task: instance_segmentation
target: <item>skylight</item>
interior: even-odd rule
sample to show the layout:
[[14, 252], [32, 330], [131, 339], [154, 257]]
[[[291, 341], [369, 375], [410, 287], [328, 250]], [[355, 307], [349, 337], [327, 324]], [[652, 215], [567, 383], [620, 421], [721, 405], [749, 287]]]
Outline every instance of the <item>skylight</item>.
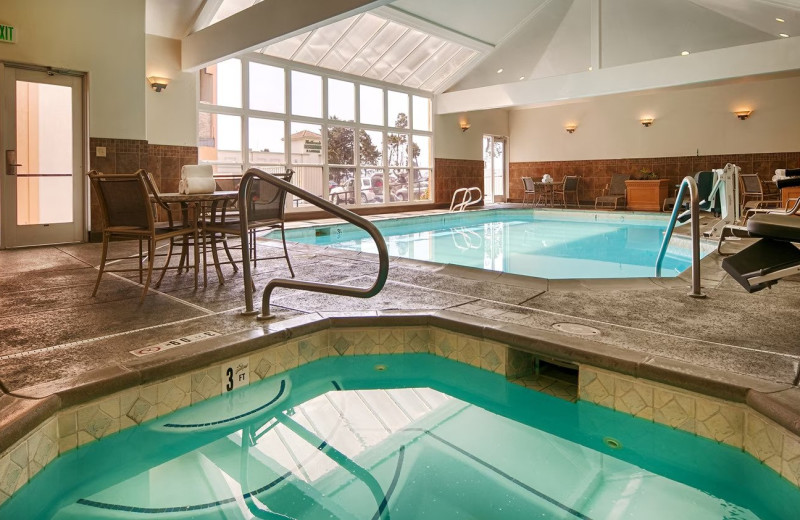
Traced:
[[268, 46], [260, 50], [263, 54], [403, 86], [429, 91], [436, 91], [463, 66], [472, 60], [478, 53], [474, 50], [370, 13], [363, 13], [299, 35]]

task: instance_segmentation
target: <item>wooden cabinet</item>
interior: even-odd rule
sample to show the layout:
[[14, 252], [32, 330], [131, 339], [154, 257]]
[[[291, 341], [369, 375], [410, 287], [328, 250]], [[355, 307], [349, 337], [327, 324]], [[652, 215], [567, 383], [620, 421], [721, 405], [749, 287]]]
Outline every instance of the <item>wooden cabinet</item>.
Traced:
[[782, 207], [787, 209], [791, 207], [792, 204], [794, 204], [794, 200], [800, 197], [800, 187], [795, 186], [795, 187], [782, 188], [781, 193]]
[[654, 180], [631, 180], [625, 181], [626, 185], [626, 209], [630, 210], [647, 211], [661, 211], [663, 202], [667, 198], [669, 182], [668, 179], [658, 179]]

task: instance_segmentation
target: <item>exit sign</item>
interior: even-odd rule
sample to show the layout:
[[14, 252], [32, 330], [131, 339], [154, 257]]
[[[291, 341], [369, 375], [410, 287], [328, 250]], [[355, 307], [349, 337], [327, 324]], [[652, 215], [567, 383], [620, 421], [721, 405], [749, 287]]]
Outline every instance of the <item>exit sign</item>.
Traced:
[[15, 29], [13, 26], [4, 25], [0, 24], [0, 42], [11, 43], [15, 43], [16, 34]]

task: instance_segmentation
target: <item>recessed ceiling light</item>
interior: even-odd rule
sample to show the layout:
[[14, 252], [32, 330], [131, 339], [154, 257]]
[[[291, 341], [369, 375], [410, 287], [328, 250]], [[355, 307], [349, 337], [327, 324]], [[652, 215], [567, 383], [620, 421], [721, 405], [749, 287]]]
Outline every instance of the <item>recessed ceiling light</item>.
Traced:
[[498, 69], [497, 72], [498, 74], [502, 73], [504, 69], [502, 68]]
[[525, 76], [521, 76], [519, 79], [520, 81], [525, 79]]
[[593, 69], [593, 67], [591, 66], [587, 68], [589, 69], [587, 70], [592, 71]]
[[686, 56], [690, 54], [689, 51], [682, 51], [681, 54], [682, 56]]
[[785, 21], [785, 20], [781, 18], [777, 18], [775, 19], [777, 22], [784, 23]]
[[785, 33], [781, 33], [778, 35], [784, 38], [788, 38], [789, 36], [789, 35]]

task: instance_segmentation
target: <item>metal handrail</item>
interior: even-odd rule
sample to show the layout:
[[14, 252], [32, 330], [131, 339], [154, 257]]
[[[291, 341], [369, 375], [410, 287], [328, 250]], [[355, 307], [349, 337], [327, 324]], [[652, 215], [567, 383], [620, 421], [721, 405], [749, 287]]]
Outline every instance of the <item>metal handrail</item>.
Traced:
[[677, 220], [681, 218], [684, 223], [687, 213], [683, 212], [679, 217], [678, 212], [682, 204], [685, 190], [689, 186], [690, 202], [689, 216], [691, 220], [692, 264], [692, 284], [691, 291], [688, 295], [695, 298], [703, 298], [707, 296], [701, 292], [700, 281], [700, 245], [699, 216], [699, 196], [697, 184], [694, 178], [687, 176], [682, 181], [675, 202], [668, 226], [665, 232], [656, 262], [655, 271], [656, 277], [660, 277], [663, 260]]
[[[479, 187], [471, 187], [469, 188], [458, 188], [453, 194], [451, 201], [450, 212], [463, 211], [467, 206], [478, 204], [482, 198], [483, 195]], [[455, 203], [457, 195], [463, 192], [462, 198], [462, 202], [458, 204]], [[472, 191], [477, 191], [479, 197], [473, 199]]]
[[247, 229], [248, 215], [247, 192], [254, 177], [267, 182], [340, 218], [365, 230], [376, 243], [379, 259], [379, 266], [377, 278], [373, 285], [366, 289], [298, 280], [277, 278], [270, 280], [264, 290], [262, 301], [262, 312], [257, 319], [270, 319], [275, 317], [269, 314], [270, 297], [273, 290], [278, 287], [302, 290], [345, 296], [368, 298], [376, 295], [382, 290], [388, 277], [389, 263], [388, 249], [382, 236], [376, 227], [366, 219], [274, 176], [255, 168], [251, 168], [243, 175], [239, 190], [239, 205], [243, 259], [243, 275], [245, 282], [245, 297], [246, 307], [242, 314], [251, 315], [256, 313], [253, 308], [253, 289], [249, 255], [245, 252], [249, 251], [249, 234]]

